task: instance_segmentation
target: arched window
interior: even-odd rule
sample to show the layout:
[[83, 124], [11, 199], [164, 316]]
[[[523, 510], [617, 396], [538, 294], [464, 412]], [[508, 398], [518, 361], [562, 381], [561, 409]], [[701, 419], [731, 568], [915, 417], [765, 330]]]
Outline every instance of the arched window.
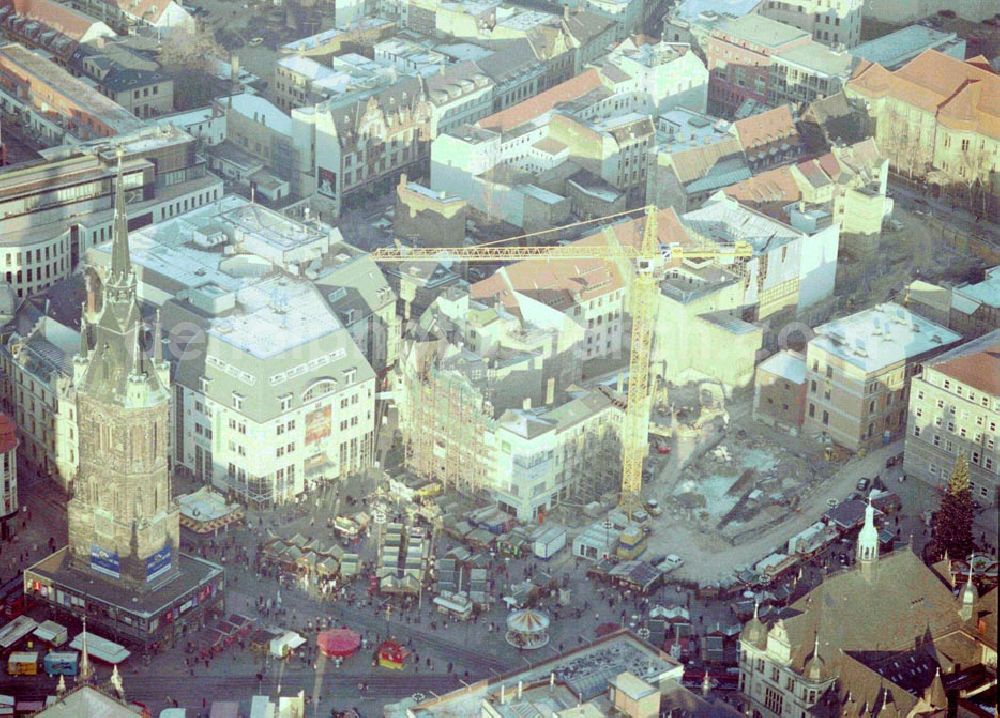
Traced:
[[337, 387], [337, 380], [331, 377], [321, 377], [314, 382], [302, 393], [302, 402], [305, 403], [312, 401], [335, 391]]

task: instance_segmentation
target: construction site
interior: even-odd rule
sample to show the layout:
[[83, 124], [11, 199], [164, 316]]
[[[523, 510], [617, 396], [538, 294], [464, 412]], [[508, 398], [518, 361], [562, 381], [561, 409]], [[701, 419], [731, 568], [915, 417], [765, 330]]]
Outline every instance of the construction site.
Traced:
[[[419, 480], [437, 482], [454, 516], [491, 504], [518, 523], [563, 525], [584, 556], [599, 557], [618, 545], [618, 556], [662, 553], [687, 558], [693, 548], [729, 562], [705, 573], [711, 562], [690, 560], [705, 576], [678, 567], [676, 576], [693, 581], [723, 581], [739, 567], [731, 546], [786, 520], [833, 469], [820, 449], [748, 426], [749, 404], [747, 397], [756, 352], [764, 339], [761, 330], [743, 319], [736, 296], [747, 282], [766, 292], [770, 281], [780, 285], [782, 300], [767, 312], [777, 315], [799, 299], [799, 281], [773, 273], [755, 256], [752, 235], [717, 238], [711, 232], [685, 228], [672, 210], [654, 210], [639, 218], [618, 217], [574, 242], [515, 247], [513, 242], [449, 249], [449, 258], [470, 264], [517, 260], [486, 279], [470, 284], [457, 281], [411, 315], [401, 346], [397, 384], [403, 470]], [[439, 262], [438, 248], [397, 248], [375, 250], [375, 260], [400, 265]], [[746, 225], [761, 235], [770, 230], [759, 221]], [[731, 361], [711, 361], [724, 345]], [[698, 332], [699, 342], [686, 342], [683, 331]]]

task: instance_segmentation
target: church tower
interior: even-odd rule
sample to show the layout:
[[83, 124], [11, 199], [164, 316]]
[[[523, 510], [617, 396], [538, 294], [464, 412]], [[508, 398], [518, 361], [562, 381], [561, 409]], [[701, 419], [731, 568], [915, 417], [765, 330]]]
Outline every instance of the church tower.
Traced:
[[879, 534], [874, 522], [874, 508], [870, 499], [865, 511], [865, 521], [863, 526], [859, 533], [857, 544], [857, 560], [863, 564], [870, 563], [878, 559], [879, 551]]
[[[137, 295], [137, 279], [131, 264], [122, 167], [123, 150], [119, 147], [111, 263], [101, 291], [99, 306], [84, 314], [81, 329], [81, 351], [74, 364], [79, 434], [79, 470], [68, 509], [70, 550], [75, 567], [138, 591], [156, 589], [177, 575], [179, 530], [178, 511], [172, 500], [168, 465], [170, 406], [169, 368], [157, 352], [151, 359], [143, 350], [142, 322]], [[153, 336], [154, 345], [159, 344], [159, 336]]]

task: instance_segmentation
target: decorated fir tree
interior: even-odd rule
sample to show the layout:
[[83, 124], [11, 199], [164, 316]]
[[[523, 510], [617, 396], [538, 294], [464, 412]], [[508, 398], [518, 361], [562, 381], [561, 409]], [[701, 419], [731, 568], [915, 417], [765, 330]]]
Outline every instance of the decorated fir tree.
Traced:
[[974, 509], [967, 461], [963, 455], [959, 455], [956, 461], [948, 484], [940, 490], [940, 504], [934, 520], [935, 539], [939, 554], [946, 552], [950, 557], [965, 558], [972, 554], [974, 547], [973, 531]]

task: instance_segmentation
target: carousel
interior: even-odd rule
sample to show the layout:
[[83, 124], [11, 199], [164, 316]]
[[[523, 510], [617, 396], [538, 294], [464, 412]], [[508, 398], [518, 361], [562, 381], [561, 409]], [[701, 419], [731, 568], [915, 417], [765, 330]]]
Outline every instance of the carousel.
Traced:
[[508, 617], [506, 622], [507, 628], [505, 639], [508, 644], [517, 648], [533, 650], [543, 647], [549, 643], [550, 639], [548, 631], [550, 620], [548, 616], [533, 609], [524, 609], [512, 612]]
[[318, 634], [316, 641], [319, 649], [326, 657], [343, 660], [357, 652], [361, 644], [361, 637], [357, 632], [347, 629], [331, 629]]
[[399, 643], [392, 639], [388, 639], [378, 648], [378, 663], [381, 667], [399, 670], [404, 667], [406, 660], [409, 655], [409, 651]]

